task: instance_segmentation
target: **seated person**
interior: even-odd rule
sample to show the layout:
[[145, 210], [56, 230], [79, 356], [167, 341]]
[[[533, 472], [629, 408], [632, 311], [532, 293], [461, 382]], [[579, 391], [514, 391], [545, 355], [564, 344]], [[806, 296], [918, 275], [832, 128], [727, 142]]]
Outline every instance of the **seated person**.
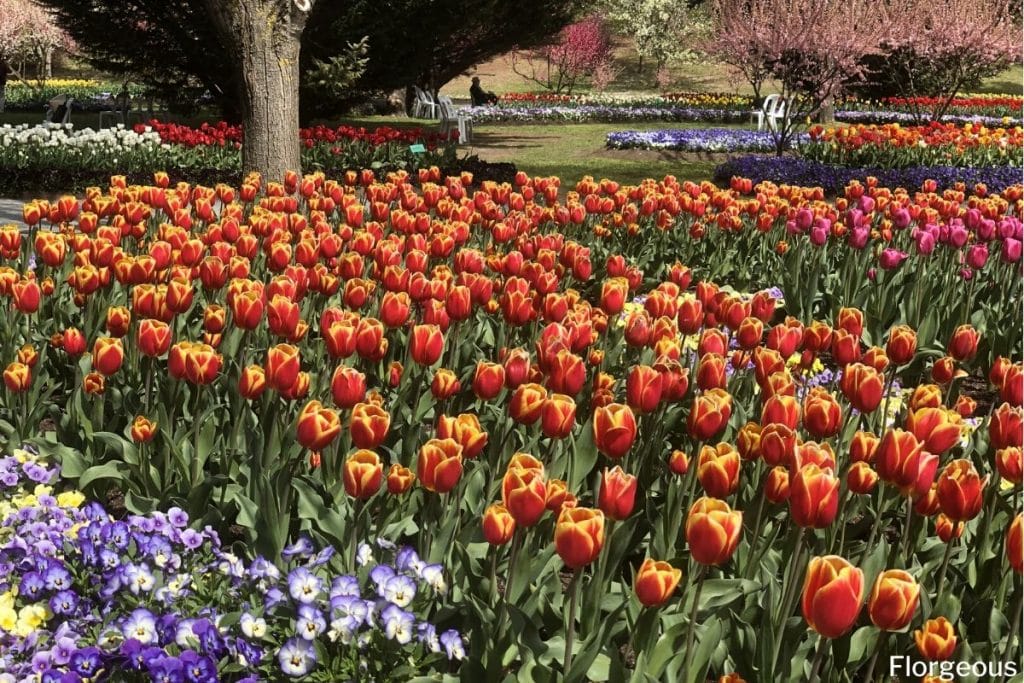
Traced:
[[495, 104], [499, 101], [497, 95], [492, 92], [485, 92], [480, 85], [480, 77], [473, 76], [470, 91], [472, 106], [482, 106], [490, 104]]

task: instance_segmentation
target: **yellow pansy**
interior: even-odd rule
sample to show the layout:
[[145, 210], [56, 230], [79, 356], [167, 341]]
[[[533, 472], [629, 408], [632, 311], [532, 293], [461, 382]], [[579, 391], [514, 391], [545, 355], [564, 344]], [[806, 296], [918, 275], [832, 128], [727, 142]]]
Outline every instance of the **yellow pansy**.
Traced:
[[68, 491], [58, 494], [57, 499], [58, 505], [63, 508], [76, 508], [80, 506], [85, 499], [84, 495], [79, 491]]

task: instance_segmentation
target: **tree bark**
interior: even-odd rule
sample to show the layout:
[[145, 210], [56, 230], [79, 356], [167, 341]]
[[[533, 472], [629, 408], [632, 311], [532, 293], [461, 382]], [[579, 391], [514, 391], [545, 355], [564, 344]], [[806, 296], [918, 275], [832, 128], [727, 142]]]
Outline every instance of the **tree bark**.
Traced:
[[299, 60], [302, 31], [314, 0], [208, 0], [207, 7], [219, 32], [233, 49], [236, 60], [234, 67], [238, 70], [239, 102], [244, 134], [242, 146], [242, 172], [258, 171], [267, 181], [282, 181], [287, 170], [301, 174], [299, 128]]

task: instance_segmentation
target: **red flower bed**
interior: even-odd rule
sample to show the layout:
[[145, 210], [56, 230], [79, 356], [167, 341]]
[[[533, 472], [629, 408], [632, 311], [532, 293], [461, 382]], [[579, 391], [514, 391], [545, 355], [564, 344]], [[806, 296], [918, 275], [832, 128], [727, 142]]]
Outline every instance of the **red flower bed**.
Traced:
[[[376, 146], [394, 142], [406, 144], [423, 143], [430, 148], [454, 138], [456, 134], [448, 136], [432, 131], [425, 131], [421, 128], [399, 129], [388, 127], [379, 127], [371, 130], [361, 127], [344, 126], [332, 127], [320, 125], [299, 130], [299, 135], [308, 148], [318, 143], [363, 142]], [[197, 128], [174, 123], [152, 120], [134, 126], [135, 132], [142, 133], [147, 126], [159, 134], [164, 143], [195, 147], [199, 146], [240, 147], [243, 135], [241, 126], [221, 121], [214, 124], [204, 123]]]

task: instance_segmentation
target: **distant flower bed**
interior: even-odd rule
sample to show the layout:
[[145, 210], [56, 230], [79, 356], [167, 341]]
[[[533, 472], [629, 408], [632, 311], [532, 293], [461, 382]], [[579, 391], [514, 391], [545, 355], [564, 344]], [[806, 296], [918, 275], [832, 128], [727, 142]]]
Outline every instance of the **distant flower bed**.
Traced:
[[[1009, 116], [1020, 120], [1024, 106], [1024, 97], [1017, 95], [989, 94], [963, 94], [952, 99], [949, 103], [948, 113], [959, 115], [980, 115], [994, 117]], [[902, 97], [889, 97], [881, 100], [882, 105], [891, 109], [909, 112], [932, 109], [943, 104], [943, 98], [927, 97], [906, 98]]]
[[[166, 171], [175, 177], [186, 176], [195, 179], [224, 179], [226, 173], [241, 173], [240, 129], [223, 123], [195, 128], [153, 121], [148, 125], [140, 124], [131, 129], [119, 127], [95, 131], [89, 128], [75, 129], [70, 124], [0, 125], [0, 195], [36, 191], [63, 191], [105, 183], [110, 175], [150, 176], [157, 171]], [[302, 156], [304, 168], [335, 173], [364, 168], [382, 171], [453, 165], [456, 160], [455, 140], [416, 129], [412, 130], [317, 127], [300, 131], [304, 142]], [[411, 142], [422, 142], [427, 151], [419, 153], [410, 149]]]
[[[700, 152], [730, 152], [751, 151], [766, 152], [775, 150], [775, 144], [771, 133], [767, 131], [756, 131], [747, 129], [701, 128], [690, 129], [669, 129], [646, 131], [617, 131], [609, 133], [606, 138], [606, 146], [613, 149], [657, 149]], [[802, 141], [807, 136], [799, 136], [798, 140]]]
[[878, 125], [856, 125], [824, 128], [818, 125], [809, 130], [811, 143], [801, 151], [809, 159], [842, 166], [877, 166], [885, 168], [902, 168], [920, 166], [965, 166], [976, 167], [1009, 165], [1021, 167], [1024, 130], [1019, 126], [1008, 128], [990, 128], [981, 125], [967, 124], [962, 125], [934, 123], [924, 126]]
[[437, 668], [447, 670], [449, 660], [462, 658], [465, 650], [457, 630], [440, 630], [424, 618], [448, 592], [441, 565], [425, 563], [411, 548], [398, 549], [385, 541], [358, 549], [358, 570], [348, 574], [330, 570], [335, 549], [318, 550], [304, 537], [284, 551], [285, 569], [265, 560], [243, 561], [223, 547], [215, 531], [189, 528], [189, 516], [179, 508], [115, 521], [97, 502], [84, 505], [84, 496], [76, 491], [61, 491], [59, 471], [26, 450], [0, 459], [0, 671], [16, 678], [0, 680], [65, 681], [100, 680], [120, 670], [119, 680], [184, 681], [277, 680], [326, 671], [347, 679], [384, 665], [409, 677]]
[[1021, 182], [1021, 169], [1009, 166], [1002, 166], [983, 168], [969, 168], [949, 166], [922, 166], [892, 169], [873, 167], [852, 168], [837, 166], [791, 156], [783, 157], [749, 155], [729, 160], [716, 168], [714, 178], [716, 182], [727, 182], [734, 176], [749, 178], [755, 183], [766, 181], [781, 184], [821, 188], [828, 192], [841, 193], [844, 187], [853, 181], [863, 181], [870, 177], [876, 178], [879, 185], [888, 187], [919, 188], [928, 180], [932, 180], [941, 188], [953, 188], [959, 185], [969, 188], [981, 183], [990, 192], [1000, 192]]
[[751, 109], [753, 104], [753, 97], [725, 93], [677, 92], [658, 95], [628, 95], [609, 93], [590, 93], [571, 95], [552, 93], [507, 93], [501, 96], [498, 106], [512, 107], [545, 104], [565, 106], [588, 106], [669, 107], [686, 106], [716, 109]]
[[671, 105], [634, 106], [630, 105], [586, 105], [572, 106], [561, 105], [545, 106], [519, 106], [515, 107], [497, 106], [468, 107], [465, 111], [472, 116], [474, 122], [509, 123], [520, 122], [525, 123], [547, 121], [584, 122], [678, 121], [731, 122], [738, 123], [750, 120], [750, 113], [744, 110], [720, 109]]
[[[11, 111], [43, 111], [48, 101], [60, 95], [66, 95], [74, 99], [73, 109], [77, 111], [97, 111], [110, 108], [113, 99], [124, 87], [124, 83], [79, 79], [50, 79], [41, 84], [27, 84], [21, 81], [9, 80], [7, 84], [5, 108]], [[139, 99], [143, 97], [145, 90], [144, 86], [129, 84], [128, 91], [133, 99]]]

